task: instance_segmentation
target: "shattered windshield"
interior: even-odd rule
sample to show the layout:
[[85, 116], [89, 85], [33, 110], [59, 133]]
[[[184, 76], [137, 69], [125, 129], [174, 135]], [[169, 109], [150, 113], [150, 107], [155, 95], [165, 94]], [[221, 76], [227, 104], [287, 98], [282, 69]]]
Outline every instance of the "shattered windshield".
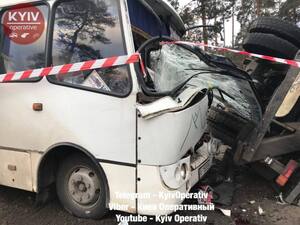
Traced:
[[163, 45], [160, 50], [150, 52], [150, 66], [148, 67], [148, 71], [154, 83], [155, 90], [159, 92], [166, 92], [172, 90], [198, 72], [198, 70], [208, 70], [211, 68], [200, 60], [198, 56], [192, 52], [178, 45], [173, 44]]
[[220, 96], [218, 91], [214, 91], [215, 97], [214, 104], [218, 104], [220, 102], [220, 98], [233, 108], [235, 111], [243, 117], [255, 121], [259, 121], [261, 118], [261, 110], [250, 84], [247, 80], [231, 76], [230, 73], [221, 74], [219, 69], [208, 65], [199, 58], [196, 54], [185, 48], [179, 45], [173, 44], [167, 44], [169, 45], [164, 45], [158, 50], [150, 51], [150, 59], [147, 68], [153, 82], [155, 90], [158, 92], [164, 92], [171, 91], [178, 86], [185, 82], [186, 82], [186, 86], [195, 86], [204, 89], [215, 87], [220, 89], [229, 95], [229, 96], [224, 95]]

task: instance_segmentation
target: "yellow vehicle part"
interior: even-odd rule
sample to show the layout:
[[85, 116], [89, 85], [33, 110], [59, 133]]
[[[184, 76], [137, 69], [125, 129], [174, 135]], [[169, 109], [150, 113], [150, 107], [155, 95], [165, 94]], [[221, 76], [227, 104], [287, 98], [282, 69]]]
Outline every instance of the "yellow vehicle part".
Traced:
[[283, 117], [289, 114], [297, 102], [300, 95], [300, 72], [299, 74], [289, 91], [283, 102], [278, 111], [276, 115], [276, 117]]

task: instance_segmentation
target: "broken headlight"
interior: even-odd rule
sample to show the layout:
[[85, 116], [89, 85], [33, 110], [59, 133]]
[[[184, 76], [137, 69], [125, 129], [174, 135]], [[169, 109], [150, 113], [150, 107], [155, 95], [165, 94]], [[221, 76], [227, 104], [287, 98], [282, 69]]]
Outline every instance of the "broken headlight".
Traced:
[[161, 166], [160, 169], [160, 174], [163, 181], [166, 186], [171, 189], [178, 189], [188, 181], [191, 175], [190, 162], [190, 157], [188, 157], [181, 160], [174, 164], [166, 166]]

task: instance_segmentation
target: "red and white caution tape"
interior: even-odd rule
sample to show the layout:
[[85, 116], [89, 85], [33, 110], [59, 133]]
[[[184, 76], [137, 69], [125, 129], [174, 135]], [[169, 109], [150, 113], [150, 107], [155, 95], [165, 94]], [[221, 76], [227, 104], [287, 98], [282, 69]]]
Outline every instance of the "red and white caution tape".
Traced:
[[103, 59], [93, 60], [82, 62], [72, 64], [68, 64], [50, 67], [30, 70], [23, 71], [17, 72], [11, 72], [4, 74], [0, 74], [0, 82], [6, 82], [27, 79], [31, 78], [42, 77], [51, 75], [66, 74], [72, 72], [84, 71], [89, 70], [95, 69], [106, 68], [130, 64], [140, 62], [140, 53], [136, 53], [128, 56], [120, 56], [107, 58]]
[[[117, 66], [125, 65], [139, 62], [143, 73], [145, 76], [145, 68], [142, 61], [140, 53], [133, 53], [135, 54], [129, 55], [112, 57], [103, 59], [93, 60], [71, 64], [68, 64], [50, 67], [36, 69], [17, 72], [11, 72], [4, 74], [0, 74], [0, 83], [5, 82], [14, 81], [32, 78], [41, 77], [52, 75], [65, 74], [72, 72], [76, 72], [90, 70], [94, 69], [107, 68]], [[222, 51], [227, 51], [243, 55], [250, 56], [267, 60], [284, 64], [290, 65], [295, 67], [300, 68], [300, 62], [298, 61], [285, 59], [263, 55], [251, 53], [245, 51], [241, 51], [228, 48], [220, 47], [202, 43], [197, 43], [181, 41], [175, 41], [173, 42], [161, 42], [161, 44], [183, 44], [200, 46], [212, 48]]]
[[176, 43], [180, 44], [184, 44], [198, 46], [207, 47], [219, 50], [220, 51], [226, 51], [247, 56], [252, 57], [260, 58], [266, 60], [274, 62], [285, 64], [295, 67], [300, 68], [300, 62], [295, 60], [291, 60], [280, 58], [264, 55], [257, 54], [248, 52], [246, 51], [242, 51], [228, 48], [211, 45], [199, 42], [193, 42], [179, 41], [171, 42], [173, 41], [169, 42], [161, 42], [161, 44], [176, 44]]

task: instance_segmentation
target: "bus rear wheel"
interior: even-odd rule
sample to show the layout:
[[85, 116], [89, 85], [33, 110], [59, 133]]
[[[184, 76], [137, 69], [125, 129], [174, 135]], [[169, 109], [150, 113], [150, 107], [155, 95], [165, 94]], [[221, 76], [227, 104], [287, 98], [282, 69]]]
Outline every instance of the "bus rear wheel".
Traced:
[[56, 183], [57, 193], [59, 199], [65, 209], [72, 214], [76, 216], [81, 218], [94, 219], [99, 219], [105, 215], [107, 211], [106, 204], [106, 186], [104, 182], [103, 175], [101, 171], [99, 172], [97, 167], [95, 166], [93, 162], [86, 157], [80, 154], [73, 154], [65, 159], [60, 165], [58, 170]]

